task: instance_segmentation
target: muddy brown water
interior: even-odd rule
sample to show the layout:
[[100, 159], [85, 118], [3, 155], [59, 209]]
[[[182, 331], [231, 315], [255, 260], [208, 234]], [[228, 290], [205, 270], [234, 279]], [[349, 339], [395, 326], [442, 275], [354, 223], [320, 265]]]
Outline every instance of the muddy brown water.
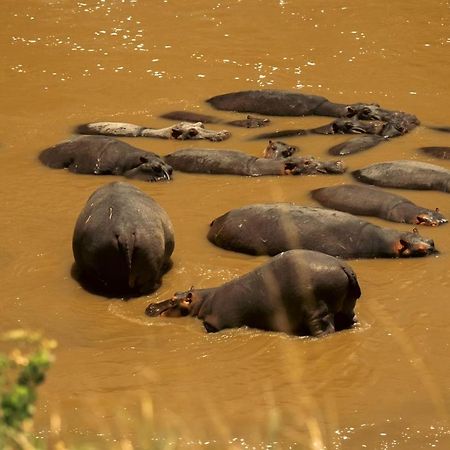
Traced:
[[[233, 119], [243, 115], [213, 111], [203, 100], [218, 93], [255, 88], [293, 89], [325, 96], [337, 102], [375, 101], [385, 107], [416, 113], [424, 124], [450, 125], [449, 1], [405, 2], [360, 2], [353, 0], [315, 1], [98, 0], [70, 1], [2, 0], [1, 32], [0, 231], [2, 330], [20, 327], [39, 331], [59, 342], [56, 359], [38, 399], [35, 432], [52, 445], [62, 439], [67, 445], [91, 441], [101, 448], [230, 448], [401, 449], [450, 448], [449, 403], [450, 225], [420, 231], [435, 240], [440, 255], [420, 259], [351, 261], [364, 292], [356, 308], [360, 326], [317, 341], [252, 330], [231, 330], [208, 336], [197, 319], [150, 319], [143, 314], [147, 303], [170, 297], [176, 290], [214, 286], [250, 270], [267, 260], [217, 249], [204, 238], [211, 220], [229, 209], [255, 202], [291, 201], [305, 205], [314, 205], [307, 192], [312, 189], [350, 181], [350, 175], [332, 176], [247, 178], [176, 173], [171, 183], [133, 182], [165, 207], [174, 224], [176, 240], [173, 267], [156, 293], [127, 302], [108, 300], [85, 292], [71, 276], [71, 240], [75, 220], [91, 191], [115, 178], [76, 175], [43, 167], [36, 159], [40, 150], [69, 137], [76, 123], [103, 120], [125, 121], [157, 127], [170, 124], [157, 116], [170, 110], [187, 109]], [[349, 170], [383, 160], [410, 159], [431, 162], [450, 169], [450, 162], [434, 160], [416, 150], [421, 146], [450, 145], [450, 136], [421, 126], [408, 135], [346, 159]], [[222, 143], [187, 143], [139, 138], [128, 142], [163, 155], [182, 147], [236, 148], [258, 156], [266, 143], [248, 140], [256, 130], [231, 129], [233, 138]], [[312, 136], [288, 139], [305, 153], [327, 158], [326, 149], [348, 137]], [[413, 200], [450, 216], [450, 194], [439, 192], [400, 191]], [[274, 118], [270, 130], [326, 124], [327, 118]], [[374, 223], [406, 230], [412, 227], [370, 219]]]

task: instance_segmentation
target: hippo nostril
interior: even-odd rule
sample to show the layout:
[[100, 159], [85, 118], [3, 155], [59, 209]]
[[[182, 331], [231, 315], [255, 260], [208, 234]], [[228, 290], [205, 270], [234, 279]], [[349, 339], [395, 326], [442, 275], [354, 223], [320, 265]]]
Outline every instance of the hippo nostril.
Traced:
[[198, 131], [196, 129], [192, 128], [190, 130], [189, 128], [188, 135], [192, 137], [193, 137], [198, 135]]

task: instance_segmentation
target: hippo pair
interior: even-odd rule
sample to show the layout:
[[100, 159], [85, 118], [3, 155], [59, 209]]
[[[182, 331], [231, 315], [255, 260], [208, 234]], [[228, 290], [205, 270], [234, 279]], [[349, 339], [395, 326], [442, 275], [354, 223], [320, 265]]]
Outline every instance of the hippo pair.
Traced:
[[162, 158], [154, 153], [142, 150], [110, 137], [102, 136], [80, 136], [61, 143], [42, 151], [39, 156], [40, 161], [51, 168], [66, 168], [73, 173], [121, 175], [130, 178], [148, 181], [170, 180], [173, 169], [186, 172], [216, 174], [229, 174], [249, 176], [280, 175], [303, 175], [327, 173], [341, 174], [346, 170], [341, 161], [320, 161], [311, 156], [297, 157], [291, 156], [296, 149], [281, 142], [270, 142], [264, 158], [259, 158], [234, 150], [222, 150], [194, 148], [190, 149], [181, 149]]

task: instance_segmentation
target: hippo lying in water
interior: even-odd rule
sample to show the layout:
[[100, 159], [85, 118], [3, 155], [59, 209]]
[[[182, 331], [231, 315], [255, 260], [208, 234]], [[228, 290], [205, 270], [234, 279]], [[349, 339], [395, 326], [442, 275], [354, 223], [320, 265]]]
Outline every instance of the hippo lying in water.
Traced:
[[154, 291], [160, 286], [162, 276], [171, 266], [171, 257], [174, 247], [174, 238], [172, 224], [167, 214], [156, 202], [134, 186], [123, 182], [116, 182], [100, 187], [90, 196], [76, 223], [73, 236], [73, 253], [80, 280], [101, 293], [114, 296], [126, 296], [141, 295]]
[[42, 151], [39, 156], [40, 162], [52, 168], [62, 169], [66, 168], [73, 173], [103, 175], [122, 175], [126, 177], [146, 181], [171, 180], [172, 168], [160, 158], [157, 154], [139, 149], [119, 140], [113, 138], [101, 136], [80, 136], [73, 139], [62, 142]]
[[426, 154], [434, 157], [439, 159], [448, 160], [450, 159], [450, 147], [442, 146], [432, 146], [428, 147], [421, 147], [420, 150]]
[[381, 189], [370, 186], [347, 184], [316, 189], [311, 192], [312, 198], [319, 202], [322, 206], [358, 215], [364, 215], [373, 216], [396, 222], [420, 225], [437, 226], [448, 222], [446, 218], [436, 210], [431, 210], [417, 205], [406, 198], [398, 195], [387, 192]]
[[232, 210], [212, 221], [207, 237], [214, 244], [225, 249], [256, 255], [274, 255], [290, 249], [300, 248], [319, 251], [334, 256], [345, 258], [406, 257], [415, 256], [424, 256], [435, 252], [434, 241], [424, 238], [417, 233], [403, 232], [374, 225], [348, 213], [322, 208], [305, 207], [287, 203], [255, 204]]
[[153, 317], [158, 316], [179, 317], [188, 315], [202, 319], [207, 332], [214, 332], [228, 328], [233, 328], [246, 326], [269, 331], [277, 331], [295, 335], [322, 336], [333, 332], [352, 327], [355, 321], [354, 306], [361, 293], [360, 288], [355, 274], [349, 265], [342, 261], [322, 253], [304, 250], [292, 250], [274, 257], [267, 263], [247, 274], [215, 288], [195, 289], [175, 294], [173, 298], [162, 302], [150, 304], [146, 309], [146, 314]]
[[262, 158], [255, 157], [239, 151], [221, 149], [223, 150], [194, 148], [182, 149], [165, 156], [164, 159], [174, 170], [193, 173], [216, 174], [227, 174], [249, 176], [280, 175], [299, 175], [328, 174], [341, 174], [345, 171], [345, 167], [341, 161], [320, 161], [311, 156], [303, 157], [294, 157], [274, 159]]
[[109, 122], [99, 122], [80, 125], [74, 130], [80, 134], [131, 137], [153, 137], [166, 139], [189, 140], [199, 140], [204, 139], [212, 141], [222, 141], [229, 138], [232, 135], [226, 130], [217, 131], [205, 129], [203, 123], [199, 122], [195, 123], [187, 122], [181, 122], [165, 128], [159, 129], [149, 128], [129, 123]]
[[361, 182], [378, 186], [385, 187], [425, 190], [434, 190], [450, 192], [450, 170], [444, 168], [436, 165], [417, 161], [401, 160], [378, 163], [370, 165], [362, 169], [353, 171], [352, 174], [354, 178]]

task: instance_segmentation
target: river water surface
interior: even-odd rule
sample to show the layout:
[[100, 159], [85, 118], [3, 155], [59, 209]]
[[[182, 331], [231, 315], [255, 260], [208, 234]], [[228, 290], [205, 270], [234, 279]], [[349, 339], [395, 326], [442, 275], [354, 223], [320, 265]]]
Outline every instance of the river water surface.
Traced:
[[[228, 121], [243, 115], [214, 111], [203, 100], [220, 93], [257, 88], [290, 89], [324, 96], [336, 102], [376, 102], [387, 108], [415, 113], [425, 126], [370, 150], [345, 158], [350, 171], [381, 160], [407, 159], [431, 162], [450, 169], [450, 162], [434, 160], [418, 151], [421, 146], [450, 145], [450, 135], [433, 131], [425, 125], [450, 125], [450, 9], [448, 1], [264, 0], [120, 0], [2, 0], [1, 38], [0, 223], [2, 330], [20, 327], [37, 330], [58, 341], [56, 361], [38, 398], [35, 432], [51, 444], [93, 442], [98, 448], [143, 449], [157, 448], [406, 449], [450, 448], [449, 404], [450, 225], [420, 231], [435, 240], [440, 255], [420, 259], [350, 261], [364, 292], [357, 306], [358, 328], [321, 339], [307, 339], [243, 329], [207, 335], [199, 320], [150, 318], [143, 314], [148, 303], [170, 297], [174, 291], [214, 286], [245, 273], [267, 260], [217, 249], [205, 237], [211, 220], [229, 209], [257, 202], [289, 201], [311, 206], [310, 189], [351, 181], [350, 175], [331, 176], [250, 178], [175, 173], [172, 183], [132, 182], [160, 203], [171, 217], [175, 230], [174, 265], [156, 293], [126, 302], [102, 298], [84, 291], [71, 276], [72, 257], [71, 242], [75, 220], [92, 191], [116, 178], [75, 175], [42, 166], [37, 159], [39, 151], [71, 136], [75, 124], [103, 120], [123, 121], [157, 127], [171, 124], [158, 116], [167, 111], [184, 109], [216, 115]], [[232, 129], [233, 137], [224, 143], [187, 143], [138, 138], [127, 142], [162, 155], [189, 146], [239, 149], [260, 156], [266, 142], [249, 140], [256, 130]], [[306, 154], [327, 158], [326, 150], [348, 136], [311, 136], [289, 139]], [[439, 192], [399, 191], [414, 201], [450, 216], [450, 194]], [[269, 130], [317, 126], [328, 122], [329, 118], [275, 118]], [[411, 226], [370, 219], [380, 225], [410, 231]]]

